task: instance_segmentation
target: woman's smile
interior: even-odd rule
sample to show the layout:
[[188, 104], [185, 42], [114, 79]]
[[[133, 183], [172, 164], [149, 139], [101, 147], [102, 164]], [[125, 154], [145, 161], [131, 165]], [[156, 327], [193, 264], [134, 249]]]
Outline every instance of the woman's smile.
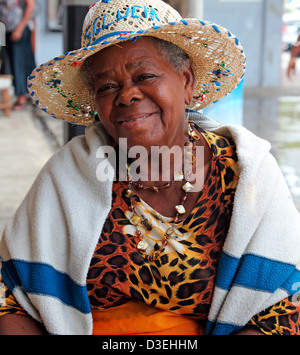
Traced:
[[137, 115], [136, 117], [122, 118], [118, 123], [122, 128], [127, 130], [136, 129], [140, 127], [140, 126], [149, 122], [152, 117], [156, 114], [158, 114], [158, 112], [153, 112], [155, 113], [152, 113], [144, 115]]

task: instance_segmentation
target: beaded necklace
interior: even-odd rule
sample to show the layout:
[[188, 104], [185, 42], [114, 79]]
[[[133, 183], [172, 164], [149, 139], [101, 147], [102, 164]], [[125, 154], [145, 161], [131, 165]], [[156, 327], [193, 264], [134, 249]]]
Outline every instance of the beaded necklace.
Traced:
[[[151, 230], [153, 228], [147, 223], [148, 219], [144, 216], [139, 217], [135, 208], [133, 198], [134, 195], [133, 186], [137, 188], [137, 190], [146, 190], [158, 193], [162, 190], [170, 188], [174, 182], [182, 181], [182, 195], [180, 204], [175, 206], [176, 214], [173, 221], [175, 224], [179, 222], [180, 215], [184, 215], [186, 212], [184, 205], [188, 197], [188, 192], [193, 191], [193, 185], [187, 181], [187, 177], [191, 174], [195, 161], [196, 161], [195, 156], [196, 143], [201, 137], [195, 132], [193, 123], [189, 123], [188, 128], [188, 137], [185, 146], [191, 149], [191, 151], [187, 153], [188, 157], [188, 164], [184, 164], [184, 168], [188, 167], [187, 171], [175, 171], [174, 173], [173, 180], [160, 186], [145, 186], [138, 182], [132, 180], [129, 166], [127, 166], [128, 176], [126, 184], [127, 184], [127, 190], [125, 195], [130, 201], [130, 210], [133, 214], [130, 220], [131, 224], [136, 227], [136, 231], [135, 236], [139, 241], [136, 248], [143, 254], [145, 253], [149, 245], [143, 238], [142, 232], [138, 228], [139, 225], [143, 225], [147, 230]], [[155, 250], [152, 255], [145, 255], [145, 259], [148, 261], [154, 261], [158, 259], [172, 237], [176, 239], [178, 237], [174, 236], [173, 237], [174, 227], [168, 228], [163, 236], [159, 250]]]

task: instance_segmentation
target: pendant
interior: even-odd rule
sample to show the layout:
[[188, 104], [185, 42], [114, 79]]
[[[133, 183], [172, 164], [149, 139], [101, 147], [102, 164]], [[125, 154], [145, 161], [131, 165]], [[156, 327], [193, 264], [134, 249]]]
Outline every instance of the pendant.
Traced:
[[192, 152], [188, 152], [186, 153], [185, 166], [188, 164], [192, 165], [195, 164], [196, 160], [196, 159], [193, 153]]
[[184, 179], [184, 175], [182, 171], [177, 171], [179, 172], [174, 172], [174, 181], [182, 181]]
[[138, 250], [145, 251], [148, 247], [149, 245], [144, 241], [140, 241], [137, 246]]
[[155, 261], [157, 261], [159, 258], [161, 254], [161, 251], [155, 251], [152, 256], [152, 260]]
[[133, 215], [130, 220], [131, 224], [135, 226], [137, 226], [141, 219], [139, 219], [141, 218], [135, 215]]
[[188, 182], [182, 186], [182, 189], [186, 192], [191, 192], [189, 191], [193, 190], [193, 185], [192, 185]]
[[174, 233], [175, 230], [174, 227], [169, 227], [171, 228], [168, 228], [165, 234], [165, 235], [169, 237], [170, 236]]
[[192, 131], [190, 135], [193, 139], [198, 140], [200, 139], [200, 136], [194, 131]]
[[179, 205], [175, 206], [175, 208], [179, 214], [185, 214], [186, 212], [186, 211], [183, 205]]
[[128, 189], [125, 194], [125, 195], [127, 198], [131, 198], [133, 195], [134, 194], [132, 190]]

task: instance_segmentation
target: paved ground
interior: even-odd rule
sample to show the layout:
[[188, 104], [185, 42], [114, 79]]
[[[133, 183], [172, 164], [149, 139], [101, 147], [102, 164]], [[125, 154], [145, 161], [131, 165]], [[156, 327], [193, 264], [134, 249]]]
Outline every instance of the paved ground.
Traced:
[[276, 158], [284, 174], [291, 191], [296, 207], [300, 210], [300, 58], [297, 62], [297, 72], [292, 81], [287, 78], [286, 71], [289, 59], [289, 53], [283, 53], [282, 58], [282, 84], [280, 88], [274, 89], [253, 90], [249, 89], [245, 91], [244, 118], [244, 125], [249, 129], [259, 136], [268, 140], [272, 143], [272, 152]]
[[281, 99], [280, 106], [280, 115], [279, 128], [277, 134], [278, 143], [277, 158], [279, 164], [284, 174], [291, 191], [295, 203], [300, 212], [300, 97], [286, 97]]
[[52, 152], [43, 134], [35, 125], [30, 113], [26, 110], [21, 112], [13, 112], [10, 118], [5, 117], [0, 111], [0, 162], [0, 231], [11, 217], [23, 199], [41, 168], [52, 154]]
[[[0, 110], [0, 207], [0, 233], [23, 199], [41, 168], [50, 157], [63, 143], [63, 123], [44, 116], [39, 119], [35, 118], [31, 109], [21, 112], [13, 112], [10, 118], [5, 117]], [[273, 145], [273, 153], [278, 161], [289, 185], [296, 205], [300, 209], [300, 60], [298, 64], [298, 73], [293, 82], [289, 82], [285, 75], [285, 69], [287, 64], [288, 56], [283, 54], [283, 84], [280, 89], [272, 90], [267, 89], [259, 92], [251, 90], [245, 90], [245, 126], [261, 137], [270, 140]]]

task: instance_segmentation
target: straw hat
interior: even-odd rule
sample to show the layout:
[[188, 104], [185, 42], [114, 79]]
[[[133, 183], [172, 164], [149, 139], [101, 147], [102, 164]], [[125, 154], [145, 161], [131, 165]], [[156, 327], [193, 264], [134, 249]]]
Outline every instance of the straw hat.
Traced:
[[82, 34], [82, 48], [62, 55], [36, 68], [28, 79], [28, 90], [35, 104], [54, 118], [62, 119], [75, 124], [89, 125], [93, 122], [95, 113], [94, 102], [94, 96], [88, 88], [82, 74], [81, 67], [85, 59], [110, 45], [129, 40], [133, 41], [142, 36], [153, 36], [171, 42], [184, 50], [190, 56], [197, 83], [193, 101], [189, 108], [198, 110], [210, 105], [221, 99], [235, 89], [243, 77], [245, 70], [245, 56], [241, 45], [237, 37], [224, 28], [213, 23], [191, 18], [182, 19], [178, 12], [161, 0], [102, 0], [91, 6], [84, 22]]

